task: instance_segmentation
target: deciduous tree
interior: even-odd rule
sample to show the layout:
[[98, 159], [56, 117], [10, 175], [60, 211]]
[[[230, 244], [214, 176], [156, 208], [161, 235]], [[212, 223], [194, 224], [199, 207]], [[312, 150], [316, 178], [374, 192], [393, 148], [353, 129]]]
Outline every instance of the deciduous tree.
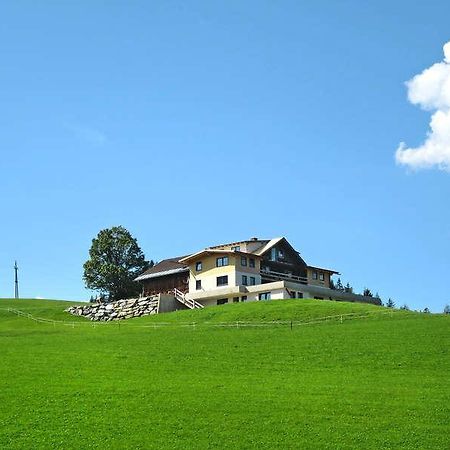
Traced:
[[101, 295], [107, 295], [110, 300], [131, 297], [138, 294], [140, 289], [139, 284], [133, 281], [139, 274], [151, 265], [146, 261], [143, 253], [139, 246], [128, 230], [121, 226], [117, 226], [107, 229], [101, 230], [93, 240], [89, 253], [89, 258], [84, 264], [84, 274], [83, 278], [87, 288], [99, 291]]

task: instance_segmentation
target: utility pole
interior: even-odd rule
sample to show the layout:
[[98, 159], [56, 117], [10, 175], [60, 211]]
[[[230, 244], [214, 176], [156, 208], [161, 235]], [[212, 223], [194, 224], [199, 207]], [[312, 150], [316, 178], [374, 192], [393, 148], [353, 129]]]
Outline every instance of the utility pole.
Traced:
[[13, 298], [18, 299], [19, 297], [19, 292], [18, 275], [18, 270], [17, 261], [15, 261], [14, 269], [15, 273], [15, 297]]

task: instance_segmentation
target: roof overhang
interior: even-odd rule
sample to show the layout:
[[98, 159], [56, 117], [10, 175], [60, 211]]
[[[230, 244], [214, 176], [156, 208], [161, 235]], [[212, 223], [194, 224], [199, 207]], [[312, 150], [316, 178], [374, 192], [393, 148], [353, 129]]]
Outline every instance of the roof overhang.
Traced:
[[315, 266], [308, 265], [307, 268], [321, 271], [326, 272], [332, 274], [340, 275], [340, 273], [334, 270], [324, 268]]
[[189, 267], [181, 267], [183, 268], [172, 269], [164, 271], [148, 274], [144, 274], [134, 279], [134, 281], [142, 281], [148, 279], [156, 278], [160, 277], [189, 271]]

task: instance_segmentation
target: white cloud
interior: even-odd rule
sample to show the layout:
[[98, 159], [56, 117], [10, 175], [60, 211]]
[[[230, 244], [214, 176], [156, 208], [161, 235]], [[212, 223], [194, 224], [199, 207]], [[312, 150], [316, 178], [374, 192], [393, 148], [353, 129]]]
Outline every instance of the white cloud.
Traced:
[[412, 104], [416, 104], [427, 110], [435, 111], [431, 117], [430, 128], [425, 141], [422, 145], [416, 148], [409, 148], [402, 141], [395, 154], [397, 163], [410, 167], [414, 169], [437, 167], [450, 172], [450, 41], [443, 46], [444, 60], [429, 67], [406, 83], [408, 90], [408, 99]]

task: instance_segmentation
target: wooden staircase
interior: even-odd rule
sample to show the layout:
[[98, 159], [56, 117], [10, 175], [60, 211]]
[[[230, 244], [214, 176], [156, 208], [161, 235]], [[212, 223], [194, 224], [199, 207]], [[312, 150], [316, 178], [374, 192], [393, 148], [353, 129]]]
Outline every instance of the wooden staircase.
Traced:
[[197, 309], [204, 308], [204, 306], [200, 303], [194, 300], [189, 298], [182, 292], [176, 288], [175, 289], [174, 287], [173, 292], [175, 299], [186, 306], [190, 309]]

